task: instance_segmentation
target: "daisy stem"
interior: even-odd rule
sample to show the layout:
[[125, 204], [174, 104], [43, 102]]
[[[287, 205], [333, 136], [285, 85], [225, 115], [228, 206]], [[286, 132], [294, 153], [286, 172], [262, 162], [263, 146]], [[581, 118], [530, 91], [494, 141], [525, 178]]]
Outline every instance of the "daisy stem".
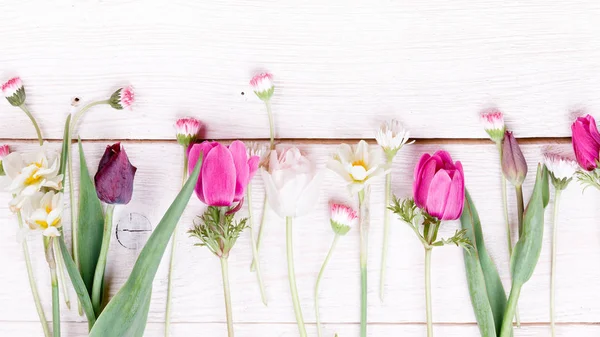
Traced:
[[[24, 238], [21, 244], [23, 249], [24, 258], [26, 266], [29, 283], [34, 301], [36, 309], [45, 337], [51, 337], [51, 336], [47, 321], [41, 302], [38, 289], [36, 284], [30, 257], [27, 241]], [[22, 229], [24, 228], [22, 217], [20, 211], [17, 214], [19, 228]]]
[[[261, 243], [263, 238], [265, 225], [266, 225], [265, 221], [267, 214], [267, 206], [268, 204], [266, 192], [265, 195], [263, 199], [263, 203], [262, 216], [259, 230], [256, 243], [257, 250], [257, 254], [260, 252]], [[256, 267], [256, 260], [254, 257], [253, 260], [251, 264], [251, 271], [255, 271]]]
[[270, 149], [273, 150], [275, 149], [274, 136], [274, 123], [271, 105], [270, 99], [265, 101], [266, 108], [268, 116], [270, 129]]
[[260, 289], [261, 297], [263, 304], [267, 307], [267, 300], [261, 272], [257, 246], [254, 236], [254, 226], [252, 206], [252, 191], [251, 184], [248, 184], [247, 189], [247, 193], [246, 198], [248, 206], [248, 210], [249, 214], [248, 218], [250, 230], [250, 239], [252, 251], [253, 261], [255, 261], [256, 273], [258, 284]]
[[[383, 303], [384, 300], [385, 290], [386, 273], [387, 269], [387, 258], [389, 243], [390, 217], [390, 211], [388, 208], [390, 203], [391, 187], [391, 172], [386, 174], [385, 180], [384, 211], [384, 225], [383, 242], [381, 262], [380, 279], [380, 299]], [[392, 163], [389, 159], [387, 163]]]
[[25, 104], [23, 104], [18, 107], [29, 117], [36, 131], [38, 140], [41, 147], [43, 144], [43, 139], [41, 131], [38, 124], [33, 116]]
[[425, 284], [426, 306], [426, 311], [427, 333], [427, 337], [433, 337], [432, 309], [431, 292], [431, 254], [432, 250], [430, 246], [425, 249]]
[[304, 323], [301, 306], [299, 300], [298, 292], [296, 282], [295, 270], [294, 265], [293, 249], [292, 230], [292, 217], [286, 217], [286, 243], [287, 249], [288, 271], [288, 275], [294, 310], [299, 331], [301, 337], [307, 337], [306, 329]]
[[322, 336], [322, 332], [320, 319], [319, 308], [319, 286], [326, 267], [334, 251], [340, 236], [336, 234], [326, 257], [319, 272], [315, 286], [315, 292], [314, 297], [315, 303], [316, 323], [317, 327], [318, 335], [320, 337]]
[[361, 320], [360, 337], [367, 337], [367, 311], [368, 307], [367, 294], [368, 278], [367, 267], [368, 255], [367, 257], [368, 247], [368, 213], [367, 206], [365, 202], [365, 191], [364, 189], [358, 192], [359, 199], [360, 221], [359, 220], [360, 250], [360, 259], [361, 281]]
[[234, 331], [232, 313], [232, 309], [231, 300], [229, 279], [228, 266], [228, 261], [226, 257], [221, 257], [220, 260], [221, 262], [222, 278], [224, 293], [225, 304], [227, 321], [228, 337], [234, 337]]
[[107, 263], [107, 257], [109, 249], [112, 232], [113, 215], [115, 205], [109, 204], [106, 209], [102, 244], [100, 253], [94, 276], [92, 292], [92, 305], [97, 316], [100, 315], [101, 310], [105, 268]]
[[[172, 307], [171, 308], [172, 300], [173, 272], [175, 258], [177, 239], [176, 240], [177, 232], [177, 227], [176, 227], [171, 240], [171, 252], [169, 264], [168, 275], [167, 297], [166, 301], [165, 324], [165, 336], [169, 336], [170, 332], [171, 317]], [[188, 161], [187, 148], [183, 146], [183, 159], [182, 182], [182, 186], [184, 185], [187, 179], [188, 171]]]
[[555, 200], [554, 204], [553, 225], [552, 242], [551, 257], [551, 274], [550, 297], [550, 320], [552, 337], [556, 336], [555, 335], [555, 290], [556, 268], [556, 264], [557, 230], [558, 220], [559, 202], [562, 190], [557, 188], [555, 191]]

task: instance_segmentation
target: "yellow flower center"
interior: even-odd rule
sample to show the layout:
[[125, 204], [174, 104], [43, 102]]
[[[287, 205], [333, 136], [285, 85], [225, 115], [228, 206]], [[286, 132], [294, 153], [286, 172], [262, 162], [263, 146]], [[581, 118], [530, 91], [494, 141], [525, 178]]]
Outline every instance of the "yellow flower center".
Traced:
[[360, 159], [353, 162], [350, 174], [355, 181], [362, 181], [366, 179], [367, 178], [367, 174], [368, 168], [366, 163], [361, 159]]
[[29, 176], [29, 177], [26, 178], [24, 182], [25, 185], [32, 185], [39, 182], [41, 179], [42, 181], [42, 176], [36, 176], [37, 173], [42, 166], [42, 164], [37, 162], [31, 165], [35, 165], [37, 168], [34, 169]]

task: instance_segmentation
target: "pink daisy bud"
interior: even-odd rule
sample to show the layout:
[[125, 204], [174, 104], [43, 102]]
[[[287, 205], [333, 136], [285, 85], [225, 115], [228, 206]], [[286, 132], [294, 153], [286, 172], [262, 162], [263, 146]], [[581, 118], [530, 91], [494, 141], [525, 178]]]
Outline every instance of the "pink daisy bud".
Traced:
[[497, 143], [501, 143], [504, 137], [505, 127], [504, 119], [502, 112], [496, 109], [491, 109], [481, 114], [481, 119], [485, 130], [493, 141]]
[[4, 95], [10, 104], [14, 106], [20, 106], [25, 103], [26, 96], [24, 87], [20, 78], [19, 77], [15, 77], [10, 79], [1, 86], [1, 89]]
[[195, 142], [198, 138], [202, 126], [201, 122], [196, 119], [192, 117], [185, 117], [177, 120], [175, 124], [176, 134], [177, 139], [178, 143], [187, 148], [190, 144]]
[[4, 170], [2, 161], [10, 152], [9, 146], [7, 145], [4, 145], [0, 146], [0, 176], [2, 176], [6, 175]]
[[330, 220], [333, 231], [338, 235], [344, 235], [348, 233], [350, 229], [358, 224], [358, 219], [357, 212], [352, 209], [351, 207], [339, 204], [330, 204], [331, 216]]
[[252, 86], [255, 93], [261, 100], [266, 101], [270, 99], [274, 92], [273, 76], [269, 73], [263, 73], [256, 75], [251, 79], [250, 84]]
[[579, 170], [579, 166], [574, 156], [568, 153], [561, 152], [556, 149], [550, 148], [545, 148], [543, 156], [543, 161], [549, 171], [553, 185], [560, 190], [564, 190]]
[[135, 101], [135, 97], [133, 89], [130, 85], [119, 89], [112, 94], [109, 100], [109, 103], [113, 108], [118, 110], [127, 109], [131, 110], [131, 107]]

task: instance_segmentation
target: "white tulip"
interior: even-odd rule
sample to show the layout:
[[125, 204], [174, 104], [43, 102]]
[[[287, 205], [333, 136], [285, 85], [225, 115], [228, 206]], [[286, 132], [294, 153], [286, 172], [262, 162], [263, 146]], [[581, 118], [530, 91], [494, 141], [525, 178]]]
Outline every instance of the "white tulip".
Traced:
[[282, 152], [278, 155], [276, 151], [271, 151], [267, 169], [262, 169], [261, 174], [264, 181], [268, 201], [272, 209], [281, 217], [293, 217], [302, 216], [312, 210], [317, 203], [320, 185], [320, 175], [317, 174], [315, 165], [308, 160], [297, 148], [291, 148]]

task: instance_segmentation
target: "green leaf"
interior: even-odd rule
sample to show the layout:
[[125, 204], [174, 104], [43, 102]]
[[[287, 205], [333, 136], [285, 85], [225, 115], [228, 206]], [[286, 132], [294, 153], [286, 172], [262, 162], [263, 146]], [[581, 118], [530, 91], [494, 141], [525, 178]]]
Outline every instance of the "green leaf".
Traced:
[[64, 187], [66, 175], [66, 169], [67, 165], [68, 153], [70, 150], [70, 140], [69, 133], [70, 127], [71, 115], [69, 114], [67, 118], [65, 123], [63, 139], [61, 157], [60, 163], [59, 174], [63, 174], [62, 186]]
[[202, 157], [196, 164], [194, 171], [157, 226], [142, 250], [128, 279], [116, 295], [107, 305], [91, 331], [89, 337], [123, 336], [132, 337], [142, 337], [144, 332], [149, 308], [149, 303], [152, 292], [152, 284], [165, 250], [180, 218], [188, 203], [198, 179]]
[[484, 241], [480, 219], [477, 211], [469, 193], [466, 190], [464, 209], [461, 218], [461, 225], [474, 248], [470, 251], [464, 250], [464, 258], [470, 294], [472, 303], [482, 337], [494, 337], [499, 336], [503, 317], [507, 303], [507, 298], [497, 269], [487, 251]]
[[73, 286], [77, 294], [83, 309], [88, 319], [88, 329], [91, 330], [96, 321], [96, 318], [88, 291], [85, 284], [73, 259], [70, 254], [64, 241], [64, 237], [60, 235], [59, 242], [61, 252], [64, 258], [65, 266], [70, 277]]
[[95, 271], [101, 248], [103, 237], [104, 222], [102, 205], [98, 198], [94, 184], [89, 174], [81, 141], [79, 139], [80, 171], [80, 180], [78, 228], [77, 232], [79, 259], [79, 267], [82, 278], [91, 297]]

